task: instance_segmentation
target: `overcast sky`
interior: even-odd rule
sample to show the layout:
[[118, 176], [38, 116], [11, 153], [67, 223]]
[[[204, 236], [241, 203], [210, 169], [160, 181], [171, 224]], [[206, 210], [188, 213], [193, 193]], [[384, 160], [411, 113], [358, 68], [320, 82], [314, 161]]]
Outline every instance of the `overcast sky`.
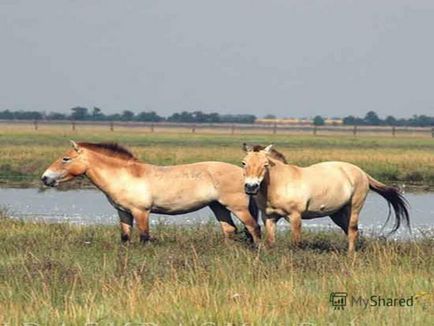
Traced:
[[65, 112], [74, 106], [101, 107], [106, 114], [127, 109], [134, 111], [153, 110], [165, 116], [179, 110], [199, 110], [226, 113], [251, 113], [261, 116], [268, 113], [284, 116], [313, 116], [317, 114], [326, 116], [363, 115], [369, 110], [375, 110], [382, 116], [390, 114], [401, 117], [422, 114], [434, 115], [434, 1], [408, 0], [311, 1], [269, 0], [160, 1], [138, 0], [119, 1], [105, 0], [27, 0], [0, 0], [0, 109], [32, 109]]

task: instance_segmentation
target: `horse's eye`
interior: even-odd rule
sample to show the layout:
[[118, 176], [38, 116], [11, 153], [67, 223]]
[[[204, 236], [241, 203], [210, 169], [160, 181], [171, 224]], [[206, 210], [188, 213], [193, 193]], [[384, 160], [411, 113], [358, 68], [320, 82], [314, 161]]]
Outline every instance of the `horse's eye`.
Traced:
[[246, 166], [246, 162], [243, 161], [241, 164], [243, 165], [241, 166]]
[[63, 157], [62, 161], [65, 162], [65, 163], [70, 161], [72, 159], [69, 157]]

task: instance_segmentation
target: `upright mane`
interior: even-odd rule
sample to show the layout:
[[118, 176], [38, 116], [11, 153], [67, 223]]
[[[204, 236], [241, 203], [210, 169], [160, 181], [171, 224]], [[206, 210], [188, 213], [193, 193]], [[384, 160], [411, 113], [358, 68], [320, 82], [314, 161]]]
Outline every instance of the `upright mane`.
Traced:
[[79, 142], [78, 145], [85, 148], [105, 155], [115, 157], [126, 160], [137, 160], [137, 159], [129, 150], [122, 146], [116, 143], [95, 143]]
[[[269, 155], [273, 158], [286, 164], [288, 164], [288, 163], [285, 156], [280, 152], [272, 148]], [[251, 146], [253, 152], [258, 152], [265, 149], [267, 147], [257, 144]]]

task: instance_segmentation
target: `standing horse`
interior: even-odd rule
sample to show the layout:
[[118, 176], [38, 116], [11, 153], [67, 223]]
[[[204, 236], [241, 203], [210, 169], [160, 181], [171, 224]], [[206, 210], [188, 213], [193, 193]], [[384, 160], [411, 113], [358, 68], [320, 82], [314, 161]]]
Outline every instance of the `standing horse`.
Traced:
[[251, 147], [244, 144], [244, 149], [247, 154], [243, 160], [244, 171], [245, 191], [248, 195], [256, 195], [258, 206], [266, 216], [267, 241], [271, 246], [275, 241], [275, 235], [276, 223], [281, 217], [290, 218], [293, 235], [293, 242], [298, 245], [301, 239], [301, 219], [310, 219], [328, 216], [348, 235], [348, 253], [354, 252], [355, 244], [358, 234], [358, 217], [370, 189], [376, 192], [386, 199], [393, 208], [395, 213], [395, 224], [392, 232], [396, 231], [400, 226], [403, 219], [409, 228], [409, 217], [407, 202], [398, 189], [384, 185], [353, 164], [342, 162], [323, 162], [304, 168], [284, 163], [271, 145], [264, 148], [258, 147]]
[[78, 176], [84, 175], [99, 189], [106, 195], [109, 201], [117, 210], [120, 218], [121, 232], [121, 240], [126, 241], [130, 240], [131, 229], [134, 219], [140, 234], [140, 239], [144, 242], [150, 239], [149, 232], [149, 216], [151, 212], [172, 215], [187, 213], [209, 206], [220, 223], [226, 238], [232, 237], [236, 229], [231, 217], [231, 212], [235, 214], [243, 223], [255, 242], [259, 241], [261, 235], [257, 220], [257, 208], [254, 200], [245, 194], [243, 190], [243, 173], [241, 168], [227, 163], [219, 162], [203, 162], [191, 164], [172, 166], [158, 166], [142, 163], [129, 151], [120, 145], [111, 143], [78, 143], [72, 142], [73, 148], [49, 166], [42, 176], [42, 182], [48, 186], [56, 186], [60, 183], [68, 181]]

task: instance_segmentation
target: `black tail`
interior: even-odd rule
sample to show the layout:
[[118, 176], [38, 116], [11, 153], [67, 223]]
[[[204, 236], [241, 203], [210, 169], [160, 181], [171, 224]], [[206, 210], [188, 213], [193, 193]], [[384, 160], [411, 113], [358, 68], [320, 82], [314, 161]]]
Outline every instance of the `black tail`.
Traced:
[[368, 175], [370, 189], [374, 191], [380, 195], [385, 198], [389, 205], [389, 215], [386, 221], [386, 225], [389, 220], [391, 214], [390, 209], [390, 205], [392, 206], [395, 214], [395, 222], [393, 228], [390, 233], [393, 233], [397, 231], [401, 225], [403, 220], [411, 232], [408, 207], [408, 203], [404, 196], [401, 193], [398, 188], [387, 186], [369, 176]]

